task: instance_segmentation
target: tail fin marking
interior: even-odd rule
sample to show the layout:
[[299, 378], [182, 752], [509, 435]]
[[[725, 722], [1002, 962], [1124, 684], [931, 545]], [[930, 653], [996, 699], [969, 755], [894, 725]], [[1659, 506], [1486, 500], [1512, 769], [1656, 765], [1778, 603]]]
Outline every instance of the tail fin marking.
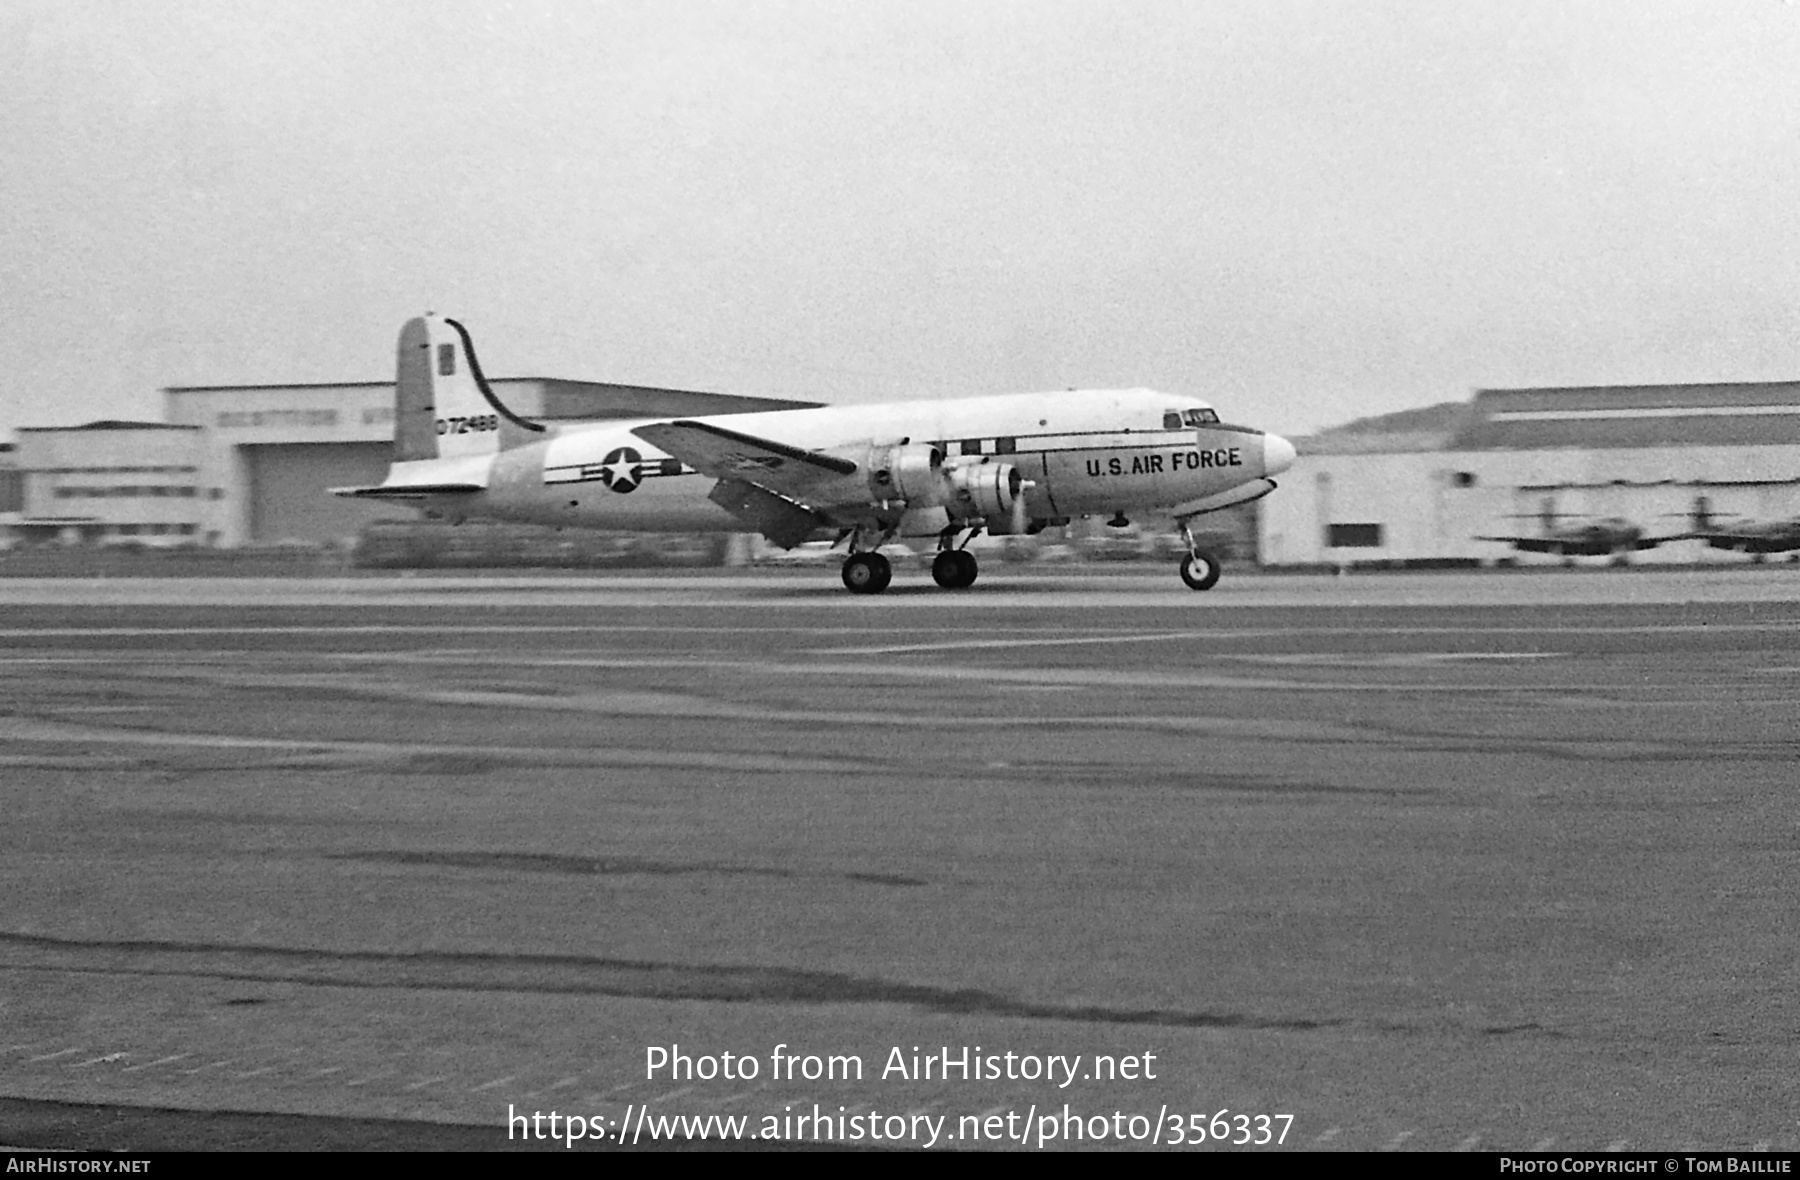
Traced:
[[[406, 322], [397, 345], [395, 405], [395, 462], [494, 454], [509, 443], [501, 437], [503, 424], [537, 434], [546, 428], [513, 413], [495, 396], [481, 369], [468, 333], [461, 323], [429, 314]], [[458, 352], [466, 359], [466, 364], [458, 364]]]

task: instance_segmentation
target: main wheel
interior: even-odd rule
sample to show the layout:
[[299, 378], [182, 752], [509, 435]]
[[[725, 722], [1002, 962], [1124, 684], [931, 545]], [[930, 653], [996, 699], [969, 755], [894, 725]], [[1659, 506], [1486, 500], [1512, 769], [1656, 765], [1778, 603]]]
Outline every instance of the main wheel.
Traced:
[[1210, 589], [1219, 580], [1221, 569], [1218, 559], [1211, 552], [1201, 549], [1196, 549], [1181, 562], [1180, 573], [1183, 580], [1191, 590], [1202, 591]]
[[946, 550], [937, 554], [933, 561], [932, 572], [934, 580], [941, 587], [947, 589], [963, 589], [972, 585], [978, 574], [978, 565], [974, 555], [962, 550]]
[[855, 554], [846, 559], [842, 568], [842, 579], [845, 586], [854, 593], [873, 594], [885, 590], [891, 581], [892, 569], [888, 560], [877, 552]]

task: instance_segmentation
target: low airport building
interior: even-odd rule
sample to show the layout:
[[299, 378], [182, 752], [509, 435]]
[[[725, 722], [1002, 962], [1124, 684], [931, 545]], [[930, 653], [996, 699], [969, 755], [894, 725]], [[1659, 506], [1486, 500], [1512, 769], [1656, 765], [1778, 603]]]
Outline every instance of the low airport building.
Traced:
[[199, 428], [152, 422], [101, 421], [74, 428], [20, 428], [15, 446], [18, 508], [10, 527], [16, 542], [138, 542], [154, 544], [190, 544], [203, 537], [206, 498], [210, 490], [201, 483], [201, 433]]
[[[1647, 540], [1691, 532], [1698, 512], [1711, 520], [1769, 521], [1800, 518], [1800, 382], [1737, 384], [1482, 390], [1468, 403], [1376, 418], [1296, 441], [1299, 456], [1275, 493], [1260, 502], [1260, 552], [1263, 564], [1320, 566], [1535, 564], [1568, 560], [1554, 553], [1532, 553], [1487, 537], [1535, 537], [1611, 519], [1636, 527]], [[1675, 540], [1629, 553], [1633, 562], [1743, 561], [1743, 555], [1711, 550], [1700, 540]], [[1625, 554], [1575, 560], [1625, 560]]]

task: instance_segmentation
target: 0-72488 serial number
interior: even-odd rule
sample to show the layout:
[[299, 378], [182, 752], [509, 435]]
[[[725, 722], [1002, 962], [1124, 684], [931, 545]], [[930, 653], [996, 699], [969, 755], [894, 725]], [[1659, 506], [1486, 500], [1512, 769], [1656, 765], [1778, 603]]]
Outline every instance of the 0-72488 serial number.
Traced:
[[435, 432], [439, 435], [473, 433], [494, 431], [498, 429], [498, 415], [478, 415], [477, 416], [440, 418], [435, 420]]

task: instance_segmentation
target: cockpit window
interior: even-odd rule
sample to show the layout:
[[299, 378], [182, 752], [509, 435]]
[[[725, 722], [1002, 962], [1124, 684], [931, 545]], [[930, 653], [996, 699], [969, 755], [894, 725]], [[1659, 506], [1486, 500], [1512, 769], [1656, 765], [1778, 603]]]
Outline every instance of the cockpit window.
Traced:
[[1163, 423], [1165, 429], [1179, 429], [1185, 427], [1195, 427], [1212, 424], [1218, 424], [1220, 420], [1216, 412], [1208, 407], [1181, 411], [1169, 411], [1164, 414]]

